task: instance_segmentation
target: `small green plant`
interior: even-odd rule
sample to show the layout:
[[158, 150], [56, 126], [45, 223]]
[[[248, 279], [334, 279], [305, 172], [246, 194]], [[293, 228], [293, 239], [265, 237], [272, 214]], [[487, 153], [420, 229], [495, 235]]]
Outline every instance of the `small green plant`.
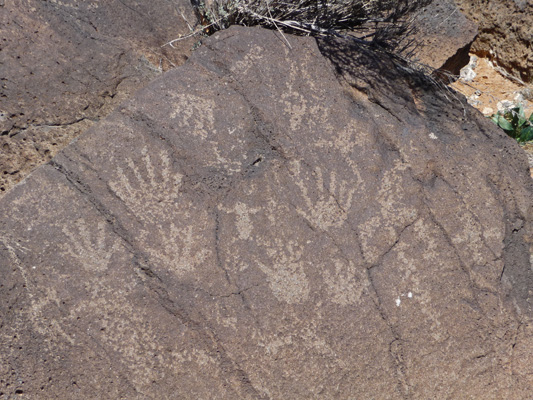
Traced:
[[491, 120], [506, 132], [511, 137], [515, 139], [519, 142], [527, 142], [533, 140], [533, 112], [530, 116], [529, 119], [527, 119], [522, 105], [518, 105], [512, 108], [511, 108], [504, 112], [499, 112], [491, 116]]

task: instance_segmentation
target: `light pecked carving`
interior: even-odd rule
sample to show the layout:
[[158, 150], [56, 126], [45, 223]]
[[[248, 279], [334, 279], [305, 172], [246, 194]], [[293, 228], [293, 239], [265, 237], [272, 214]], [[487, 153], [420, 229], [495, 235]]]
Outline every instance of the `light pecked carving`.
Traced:
[[[208, 248], [203, 247], [201, 235], [195, 231], [195, 227], [191, 224], [180, 227], [171, 222], [167, 230], [165, 228], [165, 234], [158, 236], [158, 244], [154, 246], [149, 247], [147, 251], [153, 259], [157, 260], [164, 265], [179, 275], [185, 273], [194, 271], [197, 266], [205, 262], [212, 253]], [[143, 232], [143, 236], [147, 238], [148, 234]]]
[[[292, 162], [291, 169], [297, 178], [295, 182], [300, 191], [300, 195], [303, 199], [304, 206], [297, 206], [296, 209], [299, 215], [305, 218], [314, 226], [320, 229], [325, 230], [335, 227], [339, 227], [346, 221], [348, 212], [351, 207], [356, 189], [350, 182], [343, 180], [338, 180], [336, 172], [332, 171], [329, 173], [328, 186], [324, 179], [324, 175], [321, 168], [316, 168], [315, 175], [312, 180], [308, 178], [304, 180], [302, 176], [301, 167], [299, 162]], [[311, 188], [313, 184], [315, 188]]]
[[[171, 210], [176, 207], [180, 192], [183, 175], [171, 168], [171, 158], [167, 151], [162, 151], [155, 157], [149, 153], [146, 146], [141, 151], [141, 163], [136, 163], [131, 157], [125, 161], [125, 166], [117, 168], [116, 178], [110, 181], [109, 185], [112, 190], [139, 219], [146, 222], [165, 219]], [[158, 159], [158, 163], [154, 162], [154, 158]]]
[[258, 261], [258, 266], [267, 276], [270, 288], [277, 299], [289, 303], [298, 303], [307, 300], [310, 291], [308, 279], [304, 271], [305, 267], [304, 261], [302, 261], [303, 247], [295, 241], [289, 241], [286, 244], [282, 239], [276, 238], [271, 246], [266, 247], [266, 251], [269, 259], [268, 263], [264, 264]]
[[114, 237], [106, 235], [106, 222], [100, 221], [96, 224], [92, 224], [88, 223], [84, 220], [80, 219], [75, 222], [74, 228], [63, 227], [62, 231], [68, 239], [61, 246], [67, 255], [78, 261], [83, 268], [89, 271], [96, 271], [101, 272], [105, 271], [108, 267], [112, 256], [120, 247], [119, 241]]
[[[363, 294], [369, 285], [369, 283], [365, 268], [358, 268], [356, 264], [351, 260], [339, 259], [332, 259], [329, 264], [330, 270], [324, 266], [323, 271], [324, 280], [329, 294], [329, 298], [335, 303], [342, 305], [355, 305], [359, 303]], [[333, 270], [330, 269], [333, 264]]]

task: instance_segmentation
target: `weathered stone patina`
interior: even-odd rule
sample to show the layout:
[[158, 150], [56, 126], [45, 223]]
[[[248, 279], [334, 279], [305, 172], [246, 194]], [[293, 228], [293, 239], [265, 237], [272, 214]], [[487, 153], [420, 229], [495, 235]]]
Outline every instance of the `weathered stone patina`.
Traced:
[[531, 233], [531, 184], [525, 156], [512, 140], [472, 108], [454, 103], [415, 74], [408, 74], [385, 56], [338, 41], [316, 43], [314, 39], [285, 35], [292, 49], [277, 32], [233, 27], [210, 38], [182, 67], [165, 73], [13, 189], [0, 202], [0, 389], [5, 397], [18, 392], [32, 398], [343, 399], [530, 398], [532, 382], [532, 273], [527, 242]]
[[188, 0], [153, 0], [146, 2], [127, 0], [72, 0], [52, 1], [30, 0], [12, 0], [0, 3], [0, 197], [36, 167], [45, 163], [77, 136], [109, 113], [119, 104], [163, 71], [174, 65], [181, 65], [186, 59], [196, 38], [177, 42], [175, 48], [161, 45], [179, 36], [191, 33], [187, 20], [194, 24], [195, 19], [192, 7]]

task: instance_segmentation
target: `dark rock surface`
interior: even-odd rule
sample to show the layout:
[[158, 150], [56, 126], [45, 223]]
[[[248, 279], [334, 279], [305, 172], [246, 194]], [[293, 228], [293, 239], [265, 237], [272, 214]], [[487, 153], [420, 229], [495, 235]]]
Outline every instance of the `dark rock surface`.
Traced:
[[433, 0], [429, 5], [419, 11], [415, 20], [416, 33], [414, 38], [418, 41], [419, 45], [415, 52], [415, 56], [423, 63], [433, 68], [445, 70], [455, 75], [459, 75], [461, 69], [469, 63], [469, 50], [477, 35], [477, 25], [465, 17], [457, 7], [453, 0]]
[[533, 83], [533, 0], [493, 0], [481, 2], [476, 0], [455, 0], [462, 12], [479, 25], [480, 34], [471, 49], [478, 55], [489, 58], [516, 76], [527, 82]]
[[195, 39], [181, 42], [176, 50], [162, 44], [190, 31], [184, 17], [193, 23], [194, 17], [189, 1], [152, 0], [148, 2], [125, 0], [88, 1], [68, 0], [59, 1], [13, 0], [0, 3], [0, 196], [37, 166], [47, 161], [81, 132], [106, 115], [132, 93], [172, 65], [183, 64]]
[[165, 73], [9, 192], [0, 202], [0, 391], [5, 398], [18, 393], [30, 398], [225, 399], [445, 399], [530, 399], [533, 380], [532, 273], [529, 256], [532, 189], [525, 156], [514, 142], [471, 107], [463, 108], [414, 75], [407, 75], [384, 56], [338, 43], [288, 36], [292, 51], [276, 32], [233, 27], [212, 37], [181, 67]]

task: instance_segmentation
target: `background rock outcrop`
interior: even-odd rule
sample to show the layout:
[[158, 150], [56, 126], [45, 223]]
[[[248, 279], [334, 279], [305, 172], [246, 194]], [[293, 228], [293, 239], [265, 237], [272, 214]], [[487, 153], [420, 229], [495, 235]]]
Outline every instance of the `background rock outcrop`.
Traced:
[[288, 36], [292, 50], [276, 32], [234, 27], [213, 36], [182, 67], [166, 72], [5, 195], [0, 206], [0, 244], [0, 390], [5, 397], [18, 393], [33, 398], [136, 398], [301, 399], [440, 398], [529, 399], [533, 382], [532, 273], [528, 248], [531, 235], [531, 187], [526, 158], [515, 142], [469, 106], [463, 109], [416, 74], [407, 72], [385, 56], [340, 42]]
[[460, 12], [453, 0], [433, 0], [430, 4], [417, 12], [414, 24], [415, 29], [413, 39], [417, 45], [414, 51], [414, 56], [421, 62], [435, 69], [443, 69], [455, 75], [459, 75], [461, 69], [469, 63], [469, 51], [478, 33], [477, 25]]
[[0, 196], [37, 166], [47, 161], [81, 132], [106, 115], [132, 93], [172, 65], [180, 65], [185, 61], [196, 38], [180, 42], [176, 50], [162, 44], [190, 31], [186, 19], [194, 25], [195, 17], [189, 1], [154, 0], [147, 2], [125, 0], [93, 1], [66, 0], [62, 1], [14, 0], [0, 3]]
[[483, 2], [472, 0], [455, 0], [461, 11], [479, 25], [479, 35], [472, 48], [473, 52], [478, 55], [489, 58], [498, 65], [503, 67], [509, 72], [527, 82], [533, 83], [533, 29], [533, 0], [494, 0]]

